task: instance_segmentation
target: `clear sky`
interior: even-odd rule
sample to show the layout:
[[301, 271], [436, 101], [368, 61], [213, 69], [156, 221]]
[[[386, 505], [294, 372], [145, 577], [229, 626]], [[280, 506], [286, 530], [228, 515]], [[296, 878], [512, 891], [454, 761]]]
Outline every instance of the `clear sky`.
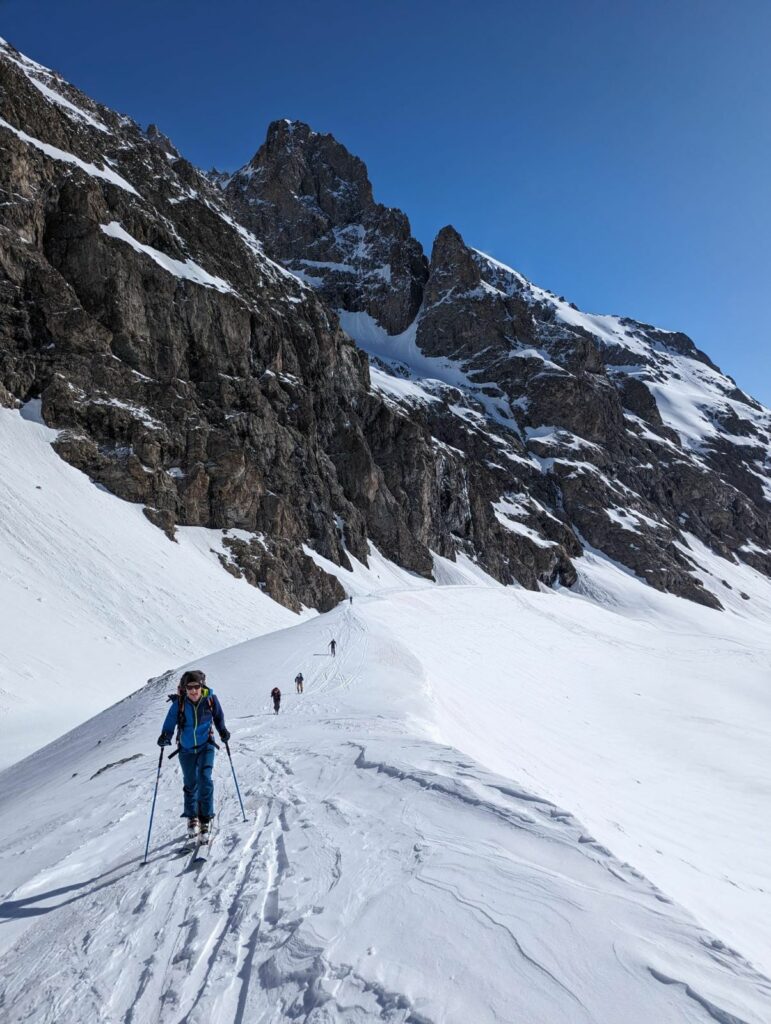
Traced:
[[197, 166], [234, 169], [252, 157], [273, 118], [294, 117], [333, 134], [367, 163], [378, 200], [404, 210], [428, 252], [437, 229], [452, 222], [466, 240], [590, 311], [619, 313], [690, 334], [744, 389], [771, 405], [771, 0], [281, 0], [0, 0], [0, 35], [101, 101], [145, 123], [154, 121]]

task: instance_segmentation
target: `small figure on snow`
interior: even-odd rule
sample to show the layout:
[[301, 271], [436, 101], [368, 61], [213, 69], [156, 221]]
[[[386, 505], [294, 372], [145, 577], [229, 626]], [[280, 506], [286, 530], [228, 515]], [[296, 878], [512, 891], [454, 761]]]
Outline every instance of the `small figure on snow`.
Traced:
[[176, 694], [169, 694], [170, 705], [158, 743], [159, 747], [170, 745], [176, 727], [179, 759], [183, 777], [184, 808], [182, 816], [188, 818], [188, 837], [198, 837], [201, 843], [208, 843], [210, 822], [214, 815], [214, 789], [212, 775], [215, 756], [213, 729], [215, 725], [222, 742], [227, 743], [230, 737], [219, 700], [211, 689], [205, 685], [205, 674], [197, 669], [183, 673]]
[[332, 657], [336, 657], [336, 642], [333, 638], [329, 644], [330, 653]]
[[274, 687], [271, 692], [271, 697], [273, 701], [274, 711], [275, 714], [278, 714], [280, 709], [281, 696], [281, 692], [278, 687]]
[[295, 677], [296, 691], [299, 694], [303, 694], [303, 689], [304, 679], [301, 672]]

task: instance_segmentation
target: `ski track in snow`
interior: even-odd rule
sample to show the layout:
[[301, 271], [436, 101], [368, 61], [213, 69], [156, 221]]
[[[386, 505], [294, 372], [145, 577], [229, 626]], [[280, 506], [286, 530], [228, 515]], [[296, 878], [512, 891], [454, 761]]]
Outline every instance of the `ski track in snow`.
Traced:
[[[420, 737], [398, 716], [376, 711], [391, 702], [409, 716], [411, 703], [397, 685], [374, 705], [365, 691], [420, 674], [412, 654], [348, 606], [323, 619], [231, 649], [203, 662], [211, 680], [216, 662], [248, 822], [243, 824], [224, 750], [214, 769], [219, 820], [206, 864], [182, 854], [179, 771], [164, 760], [149, 862], [140, 866], [157, 758], [149, 755], [118, 763], [156, 734], [169, 679], [162, 679], [80, 728], [87, 738], [68, 761], [61, 744], [51, 745], [51, 762], [66, 768], [43, 795], [33, 794], [52, 766], [30, 760], [5, 773], [6, 792], [19, 777], [27, 823], [0, 855], [1, 877], [21, 879], [0, 905], [0, 1014], [7, 1023], [250, 1024], [279, 1021], [421, 1024], [525, 1021], [529, 1024], [692, 1022], [766, 1024], [771, 1010], [771, 985], [633, 870], [617, 861], [565, 811], [486, 771], [453, 749]], [[306, 677], [306, 694], [285, 693], [278, 717], [267, 706], [273, 680], [291, 680], [300, 660]], [[333, 627], [339, 645], [336, 659], [324, 653]], [[3, 820], [14, 820], [14, 798], [4, 797]], [[387, 674], [375, 680], [364, 671], [376, 661]]]

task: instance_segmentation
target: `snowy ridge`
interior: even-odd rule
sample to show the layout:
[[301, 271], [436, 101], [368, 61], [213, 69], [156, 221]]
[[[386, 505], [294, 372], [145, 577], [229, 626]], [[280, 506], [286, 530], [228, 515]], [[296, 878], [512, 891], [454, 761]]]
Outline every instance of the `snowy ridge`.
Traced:
[[[693, 550], [683, 531], [768, 573], [768, 510], [771, 493], [771, 412], [744, 394], [685, 336], [618, 317], [586, 314], [486, 254], [471, 248], [449, 227], [438, 236], [422, 304], [413, 323], [399, 334], [389, 334], [369, 312], [338, 308], [342, 326], [373, 359], [371, 386], [393, 406], [424, 422], [433, 435], [463, 457], [477, 458], [485, 444], [498, 450], [483, 463], [498, 474], [484, 486], [491, 514], [505, 530], [543, 552], [566, 543], [564, 525], [582, 547], [598, 547], [658, 587], [718, 606], [725, 596], [719, 586], [702, 584]], [[529, 522], [505, 514], [504, 507], [511, 492], [531, 493]], [[727, 522], [725, 508], [736, 511]]]
[[[157, 759], [153, 742], [174, 677], [163, 677], [2, 776], [2, 818], [15, 823], [23, 802], [24, 830], [11, 826], [0, 859], [3, 877], [0, 997], [14, 1020], [87, 1022], [97, 1016], [143, 1024], [187, 1021], [214, 1024], [260, 1020], [446, 1022], [527, 1020], [529, 1024], [617, 1024], [620, 1005], [632, 1024], [706, 1024], [710, 1021], [766, 1024], [771, 985], [724, 942], [712, 936], [637, 871], [618, 860], [557, 801], [539, 795], [533, 770], [525, 787], [465, 754], [488, 732], [486, 759], [506, 757], [535, 722], [527, 704], [539, 691], [522, 682], [522, 726], [502, 739], [490, 724], [505, 718], [487, 693], [459, 685], [467, 666], [445, 640], [483, 596], [486, 621], [519, 613], [509, 621], [548, 644], [553, 627], [611, 624], [619, 617], [585, 600], [493, 588], [433, 587], [369, 599], [199, 661], [225, 706], [248, 822], [242, 824], [227, 765], [220, 754], [215, 771], [219, 807], [218, 836], [202, 874], [175, 855], [181, 838], [179, 773], [174, 761], [163, 766], [150, 864], [139, 867]], [[696, 812], [683, 820], [671, 862], [692, 842]], [[415, 637], [430, 628], [446, 653], [441, 660]], [[277, 682], [285, 692], [280, 716], [270, 713], [268, 692]], [[303, 696], [289, 691], [298, 667], [307, 678]], [[60, 938], [64, 932], [74, 939], [63, 956]], [[338, 658], [327, 654], [331, 637], [338, 640]], [[624, 824], [630, 843], [638, 838], [629, 819]]]
[[58, 84], [62, 85], [61, 79], [47, 68], [13, 49], [4, 39], [0, 39], [0, 49], [5, 57], [16, 65], [24, 74], [32, 86], [36, 89], [50, 102], [64, 110], [66, 114], [78, 122], [84, 123], [106, 134], [110, 134], [110, 129], [92, 113], [74, 103], [52, 86]]
[[615, 372], [630, 374], [648, 383], [655, 396], [662, 420], [679, 434], [683, 444], [697, 452], [720, 432], [715, 420], [716, 414], [728, 410], [755, 423], [766, 443], [771, 444], [771, 411], [743, 394], [731, 379], [725, 376], [691, 345], [691, 351], [683, 351], [682, 337], [673, 332], [643, 324], [618, 316], [583, 313], [574, 306], [550, 292], [533, 284], [516, 271], [479, 250], [473, 250], [489, 288], [507, 296], [517, 295], [530, 304], [547, 308], [562, 323], [585, 332], [606, 348], [622, 350], [627, 354], [627, 365], [618, 366]]

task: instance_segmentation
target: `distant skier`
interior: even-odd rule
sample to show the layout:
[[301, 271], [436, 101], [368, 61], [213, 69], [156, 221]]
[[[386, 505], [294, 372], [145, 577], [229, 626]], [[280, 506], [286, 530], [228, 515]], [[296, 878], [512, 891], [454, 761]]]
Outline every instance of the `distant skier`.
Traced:
[[304, 679], [302, 673], [297, 673], [299, 674], [295, 677], [296, 691], [299, 695], [303, 693], [303, 689]]
[[281, 698], [281, 692], [278, 687], [274, 687], [271, 693], [271, 697], [273, 701], [274, 711], [275, 715], [279, 713]]
[[336, 641], [332, 638], [329, 645], [330, 652], [332, 657], [336, 657]]
[[353, 597], [351, 594], [349, 597], [349, 602], [352, 606], [353, 601]]
[[215, 725], [221, 739], [226, 743], [230, 737], [219, 700], [211, 689], [205, 685], [205, 674], [197, 669], [183, 673], [176, 694], [169, 694], [170, 706], [157, 742], [161, 747], [170, 745], [176, 727], [179, 760], [183, 776], [184, 803], [182, 816], [188, 818], [188, 836], [192, 838], [197, 836], [202, 844], [209, 841], [210, 822], [214, 815], [214, 789], [212, 775], [215, 753], [213, 730]]

